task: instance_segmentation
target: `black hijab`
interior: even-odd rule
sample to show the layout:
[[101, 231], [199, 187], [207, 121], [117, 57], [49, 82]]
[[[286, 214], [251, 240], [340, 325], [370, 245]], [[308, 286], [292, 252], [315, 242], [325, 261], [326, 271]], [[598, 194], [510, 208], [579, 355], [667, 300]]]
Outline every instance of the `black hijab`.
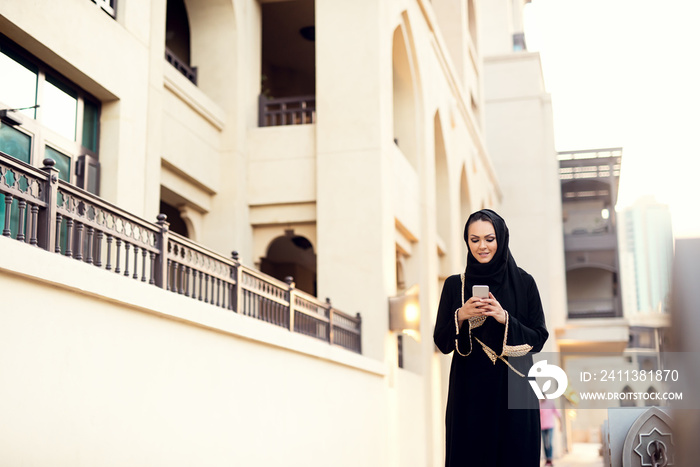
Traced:
[[[490, 291], [506, 311], [512, 316], [518, 318], [527, 311], [527, 292], [519, 269], [509, 249], [509, 231], [503, 218], [490, 209], [483, 209], [470, 215], [464, 230], [464, 239], [467, 244], [467, 263], [465, 273], [464, 295], [465, 299], [472, 296], [471, 290], [473, 285], [488, 285]], [[473, 256], [469, 247], [468, 227], [474, 220], [484, 220], [484, 216], [493, 224], [496, 237], [497, 249], [492, 259], [488, 263], [482, 264]], [[494, 320], [487, 320], [484, 324], [482, 333], [484, 341], [497, 353], [502, 352], [503, 326]], [[511, 344], [511, 337], [516, 337], [509, 333], [507, 344]]]

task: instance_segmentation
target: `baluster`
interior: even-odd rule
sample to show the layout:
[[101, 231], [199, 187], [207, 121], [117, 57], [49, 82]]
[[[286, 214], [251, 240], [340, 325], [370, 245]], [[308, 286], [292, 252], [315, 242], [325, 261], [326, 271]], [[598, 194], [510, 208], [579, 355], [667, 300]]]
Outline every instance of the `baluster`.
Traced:
[[104, 235], [102, 231], [98, 230], [97, 232], [95, 250], [96, 250], [95, 255], [95, 264], [98, 268], [102, 266], [101, 248]]
[[176, 266], [178, 266], [177, 279], [178, 293], [183, 295], [184, 291], [184, 272], [185, 266], [181, 263]]
[[199, 301], [202, 301], [202, 289], [203, 277], [204, 273], [200, 271], [199, 274], [199, 279], [200, 277], [199, 284], [199, 298], [198, 296]]
[[134, 272], [132, 278], [134, 279], [138, 279], [138, 255], [139, 247], [136, 245], [134, 245]]
[[171, 283], [171, 272], [172, 260], [168, 259], [167, 258], [166, 271], [166, 276], [165, 280], [166, 290], [170, 291], [172, 290]]
[[66, 257], [72, 257], [73, 253], [72, 251], [73, 237], [73, 219], [68, 217], [67, 221], [67, 225], [66, 246]]
[[107, 259], [106, 270], [111, 270], [112, 266], [111, 261], [111, 247], [113, 239], [113, 237], [111, 234], [107, 234], [107, 241], [106, 239], [107, 245], [107, 256], [106, 254]]
[[124, 276], [127, 277], [129, 276], [129, 256], [130, 244], [128, 241], [124, 241], [124, 246], [125, 252], [124, 257], [125, 255], [125, 265]]
[[220, 306], [220, 297], [221, 285], [221, 281], [218, 277], [216, 280], [216, 290], [217, 288], [216, 297], [216, 306]]
[[[38, 223], [38, 215], [39, 207], [32, 204], [30, 208], [31, 225], [30, 238], [30, 243], [33, 247], [38, 245], [37, 235]], [[47, 249], [51, 248], [47, 244]]]
[[90, 226], [88, 226], [87, 231], [87, 252], [86, 263], [91, 264], [93, 263], [93, 246], [94, 248], [93, 242], [94, 228]]
[[190, 275], [190, 268], [189, 266], [185, 266], [185, 270], [184, 285], [185, 283], [184, 290], [184, 295], [189, 298], [190, 294], [189, 295], [190, 287], [189, 279]]
[[63, 216], [59, 213], [57, 213], [56, 216], [56, 226], [55, 253], [61, 254], [60, 239], [60, 228], [62, 221]]
[[154, 285], [155, 285], [155, 264], [156, 256], [155, 252], [150, 252], [151, 266], [151, 272], [150, 277], [149, 284]]
[[11, 213], [11, 206], [13, 199], [13, 194], [5, 194], [5, 203], [6, 207], [5, 212], [5, 220], [4, 227], [2, 235], [6, 237], [10, 237], [11, 233], [10, 227]]
[[206, 303], [210, 303], [209, 300], [209, 274], [205, 274], [204, 276], [205, 280], [205, 284], [204, 291], [205, 295], [204, 296], [204, 302]]
[[25, 223], [24, 221], [26, 205], [26, 200], [20, 199], [18, 204], [19, 208], [19, 222], [17, 238], [15, 238], [19, 241], [25, 241]]
[[191, 296], [194, 300], [195, 299], [197, 298], [196, 287], [197, 270], [193, 268], [192, 269], [192, 284], [191, 282], [192, 288], [192, 292]]
[[82, 248], [83, 250], [82, 237], [83, 224], [80, 222], [76, 222], [76, 255], [73, 257], [77, 260], [83, 260]]
[[144, 282], [146, 281], [146, 262], [147, 252], [146, 248], [142, 248], [142, 270], [141, 281]]
[[116, 241], [116, 264], [115, 273], [119, 274], [121, 272], [120, 268], [121, 244], [122, 243], [121, 239], [117, 238]]

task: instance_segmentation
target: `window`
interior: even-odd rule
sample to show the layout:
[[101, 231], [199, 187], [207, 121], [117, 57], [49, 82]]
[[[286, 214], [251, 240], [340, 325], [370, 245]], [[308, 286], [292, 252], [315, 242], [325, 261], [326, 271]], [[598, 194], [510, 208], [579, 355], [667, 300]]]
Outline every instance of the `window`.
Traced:
[[116, 4], [117, 0], [92, 0], [95, 4], [112, 17], [116, 19]]
[[190, 80], [193, 84], [197, 85], [197, 72], [196, 67], [191, 67], [190, 46], [190, 32], [189, 21], [184, 0], [167, 0], [166, 27], [166, 48], [165, 57], [168, 62]]
[[37, 60], [0, 34], [0, 109], [5, 109], [13, 118], [4, 118], [0, 124], [0, 151], [36, 167], [41, 167], [45, 158], [54, 159], [61, 179], [79, 186], [98, 195], [99, 183], [99, 159], [98, 154], [100, 106], [98, 101], [53, 70]]

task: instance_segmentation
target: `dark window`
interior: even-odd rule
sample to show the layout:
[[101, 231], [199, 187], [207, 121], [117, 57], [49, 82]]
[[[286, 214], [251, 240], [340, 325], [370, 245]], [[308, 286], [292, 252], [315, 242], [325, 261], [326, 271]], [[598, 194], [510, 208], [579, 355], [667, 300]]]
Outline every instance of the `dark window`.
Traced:
[[196, 85], [197, 79], [196, 72], [196, 68], [191, 66], [190, 41], [190, 30], [187, 12], [184, 0], [167, 0], [166, 28], [166, 36], [165, 40], [166, 50], [166, 60], [191, 81]]
[[169, 230], [176, 233], [189, 238], [188, 230], [187, 226], [184, 220], [181, 216], [180, 210], [173, 206], [161, 200], [160, 205], [160, 213], [167, 215], [167, 221], [169, 224]]

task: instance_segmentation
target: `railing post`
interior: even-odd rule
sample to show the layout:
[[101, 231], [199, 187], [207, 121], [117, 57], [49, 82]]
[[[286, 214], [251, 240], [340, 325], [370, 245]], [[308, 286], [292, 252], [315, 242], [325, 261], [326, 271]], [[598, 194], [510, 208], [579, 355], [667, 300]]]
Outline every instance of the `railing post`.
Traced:
[[327, 339], [329, 344], [333, 344], [334, 333], [333, 330], [333, 316], [331, 300], [329, 297], [326, 297], [326, 306], [329, 322], [328, 320]]
[[295, 307], [295, 295], [296, 297], [295, 289], [295, 285], [294, 280], [292, 276], [288, 276], [284, 278], [288, 286], [289, 312], [289, 330], [294, 333]]
[[156, 239], [157, 247], [159, 251], [154, 263], [155, 273], [155, 285], [162, 288], [167, 288], [168, 277], [167, 276], [167, 268], [168, 264], [167, 259], [169, 228], [166, 215], [161, 213], [157, 217], [157, 224], [161, 227]]
[[241, 281], [242, 277], [242, 270], [238, 251], [233, 251], [232, 254], [233, 266], [231, 274], [235, 282], [231, 295], [230, 306], [233, 311], [239, 313], [239, 307], [243, 302], [242, 298], [243, 292]]
[[358, 353], [362, 354], [362, 320], [361, 316], [359, 312], [356, 312], [356, 317], [358, 321], [358, 345], [357, 349]]
[[57, 231], [58, 229], [56, 223], [58, 188], [58, 180], [59, 170], [54, 167], [55, 163], [54, 159], [46, 158], [43, 162], [42, 170], [46, 172], [48, 176], [47, 185], [43, 187], [44, 193], [44, 201], [47, 205], [43, 215], [38, 216], [37, 222], [38, 224], [37, 234], [40, 247], [51, 252], [56, 242]]
[[265, 95], [261, 94], [259, 96], [259, 111], [258, 113], [259, 117], [258, 126], [260, 127], [264, 127], [265, 125], [265, 109], [266, 99]]

